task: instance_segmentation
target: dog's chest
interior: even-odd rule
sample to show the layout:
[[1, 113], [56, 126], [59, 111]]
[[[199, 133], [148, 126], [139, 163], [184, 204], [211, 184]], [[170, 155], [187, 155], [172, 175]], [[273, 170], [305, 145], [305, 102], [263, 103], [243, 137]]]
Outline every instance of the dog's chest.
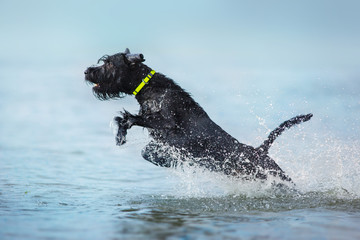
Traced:
[[140, 111], [142, 115], [145, 115], [154, 113], [158, 113], [165, 109], [169, 104], [166, 98], [167, 90], [165, 93], [153, 99], [149, 99], [145, 101], [141, 104], [141, 108]]
[[162, 108], [162, 106], [161, 102], [154, 100], [146, 100], [141, 106], [141, 110], [140, 110], [142, 114], [148, 114], [158, 112], [160, 112]]

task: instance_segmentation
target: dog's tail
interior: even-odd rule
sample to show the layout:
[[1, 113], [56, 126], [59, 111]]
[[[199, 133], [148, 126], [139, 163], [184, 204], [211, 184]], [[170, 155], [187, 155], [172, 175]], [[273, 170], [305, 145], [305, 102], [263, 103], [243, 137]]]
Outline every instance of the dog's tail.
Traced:
[[269, 149], [277, 137], [282, 134], [283, 131], [297, 124], [310, 120], [313, 115], [312, 113], [305, 115], [300, 115], [290, 119], [284, 122], [278, 127], [270, 133], [267, 139], [267, 140], [264, 141], [263, 144], [256, 149], [264, 154], [267, 154]]

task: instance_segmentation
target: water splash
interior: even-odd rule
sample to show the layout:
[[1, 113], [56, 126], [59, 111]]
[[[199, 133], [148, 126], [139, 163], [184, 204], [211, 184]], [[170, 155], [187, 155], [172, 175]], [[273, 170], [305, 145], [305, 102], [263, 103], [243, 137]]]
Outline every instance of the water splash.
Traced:
[[[175, 187], [174, 195], [178, 197], [197, 197], [195, 198], [210, 197], [239, 196], [254, 197], [259, 197], [291, 194], [299, 192], [293, 189], [293, 185], [282, 181], [272, 176], [268, 176], [268, 180], [247, 180], [228, 176], [218, 172], [213, 172], [198, 166], [190, 166], [185, 164], [180, 167], [170, 169], [173, 177], [178, 179], [177, 183]], [[282, 186], [281, 188], [276, 184], [281, 182]]]
[[[271, 154], [281, 166], [292, 178], [296, 185], [296, 191], [288, 185], [288, 188], [280, 189], [273, 186], [276, 179], [270, 177], [265, 181], [249, 181], [236, 178], [231, 178], [221, 173], [211, 172], [200, 167], [184, 165], [180, 167], [170, 169], [173, 178], [177, 178], [177, 182], [174, 193], [176, 197], [193, 198], [235, 196], [241, 196], [249, 198], [270, 197], [296, 197], [309, 198], [314, 197], [344, 199], [360, 199], [360, 180], [359, 141], [354, 141], [346, 142], [338, 140], [334, 138], [328, 138], [320, 140], [319, 137], [309, 136], [305, 136], [300, 132], [290, 137], [284, 138], [275, 145]], [[298, 144], [293, 144], [294, 140]], [[284, 148], [289, 148], [285, 151], [284, 152]]]
[[[356, 140], [348, 141], [338, 139], [335, 137], [322, 135], [321, 137], [314, 133], [310, 136], [305, 136], [301, 134], [293, 136], [293, 142], [289, 139], [282, 139], [274, 149], [275, 154], [274, 158], [277, 159], [279, 163], [283, 163], [286, 172], [290, 175], [301, 191], [306, 192], [314, 191], [321, 192], [343, 190], [356, 196], [360, 196], [360, 149], [359, 151], [360, 142]], [[283, 151], [284, 146], [286, 148], [293, 143], [294, 140], [298, 143], [293, 147], [289, 147], [287, 151]], [[304, 149], [307, 151], [302, 151], [298, 149]], [[306, 141], [302, 140], [306, 137]]]

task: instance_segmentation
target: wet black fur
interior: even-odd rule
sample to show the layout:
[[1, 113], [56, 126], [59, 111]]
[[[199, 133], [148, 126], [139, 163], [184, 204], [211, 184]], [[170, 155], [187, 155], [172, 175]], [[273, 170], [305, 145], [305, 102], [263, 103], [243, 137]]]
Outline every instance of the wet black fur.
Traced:
[[[269, 175], [276, 176], [285, 181], [291, 181], [290, 177], [268, 156], [268, 150], [276, 138], [287, 128], [310, 119], [312, 114], [298, 116], [285, 122], [272, 132], [260, 147], [256, 148], [241, 143], [226, 132], [209, 118], [207, 114], [191, 96], [171, 79], [160, 73], [155, 73], [147, 85], [135, 96], [140, 106], [140, 112], [135, 115], [125, 111], [119, 116], [114, 118], [119, 127], [116, 139], [118, 145], [125, 144], [127, 131], [133, 126], [139, 126], [147, 128], [153, 140], [142, 150], [142, 156], [147, 160], [159, 166], [167, 167], [176, 166], [187, 163], [204, 167], [212, 171], [221, 172], [226, 174], [243, 178], [251, 178], [266, 179]], [[113, 98], [119, 98], [125, 95], [131, 95], [144, 78], [150, 73], [151, 69], [140, 61], [129, 61], [127, 57], [128, 49], [125, 53], [121, 53], [110, 56], [105, 56], [100, 59], [105, 64], [95, 67], [89, 67], [85, 72], [85, 79], [89, 82], [96, 84], [93, 90], [95, 95], [102, 100]]]

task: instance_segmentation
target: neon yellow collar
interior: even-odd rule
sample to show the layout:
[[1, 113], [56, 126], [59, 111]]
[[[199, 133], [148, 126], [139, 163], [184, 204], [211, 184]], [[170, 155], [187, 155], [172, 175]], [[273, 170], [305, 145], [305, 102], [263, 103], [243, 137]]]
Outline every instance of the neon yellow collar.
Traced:
[[151, 71], [142, 81], [138, 86], [133, 93], [133, 95], [135, 95], [136, 96], [140, 90], [144, 87], [153, 76], [155, 73], [154, 69], [153, 71], [152, 69]]

